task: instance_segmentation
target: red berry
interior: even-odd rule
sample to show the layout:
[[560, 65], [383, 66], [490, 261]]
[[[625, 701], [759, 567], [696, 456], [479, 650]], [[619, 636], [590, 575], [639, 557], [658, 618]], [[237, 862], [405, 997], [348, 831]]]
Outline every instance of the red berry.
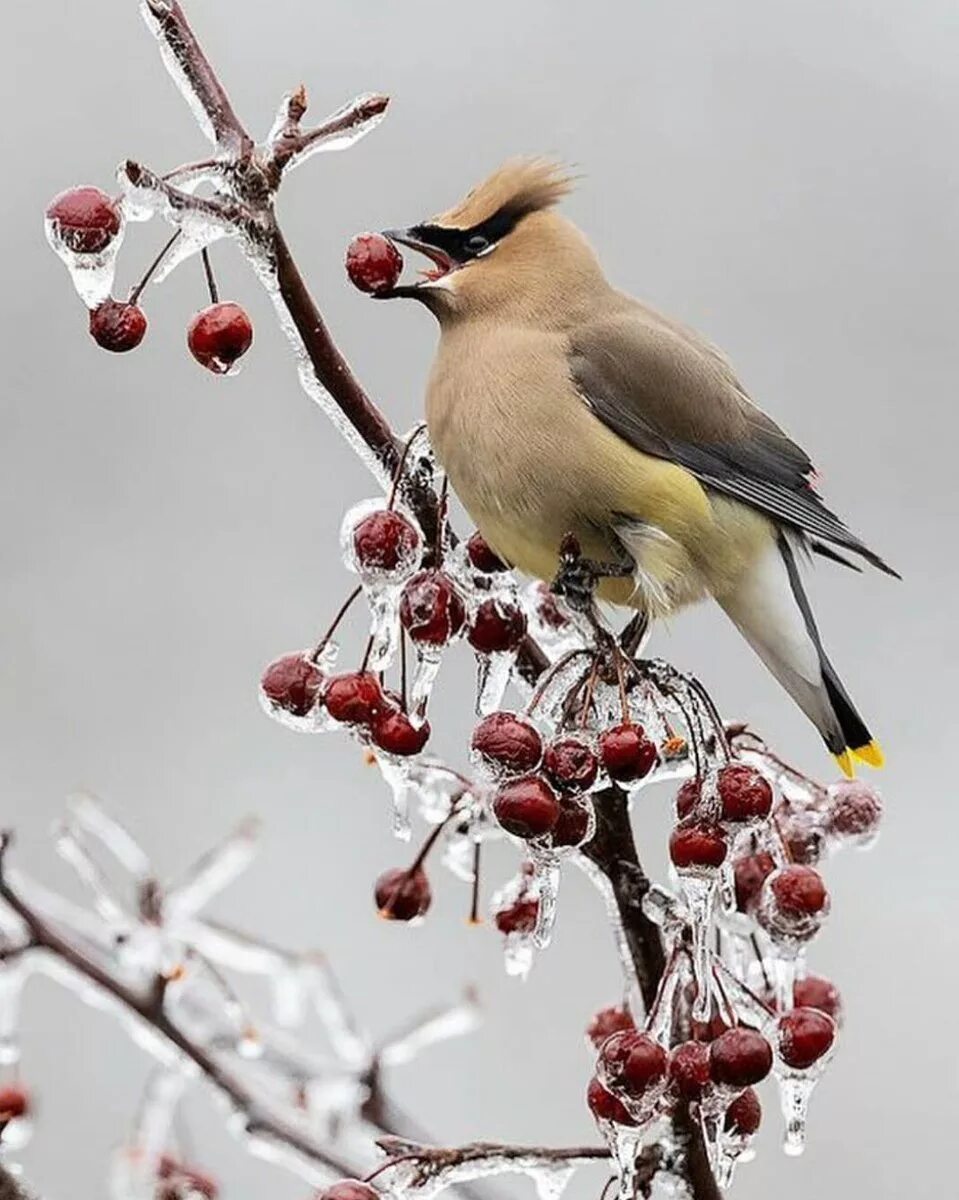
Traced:
[[701, 1098], [704, 1088], [710, 1083], [710, 1059], [709, 1046], [701, 1041], [687, 1041], [674, 1047], [670, 1053], [668, 1071], [670, 1080], [682, 1098], [688, 1100], [697, 1100]]
[[387, 919], [407, 922], [423, 915], [428, 911], [432, 898], [430, 884], [424, 871], [420, 867], [411, 873], [407, 868], [393, 868], [382, 873], [376, 881], [374, 894], [377, 908], [381, 916]]
[[544, 835], [552, 830], [559, 819], [560, 807], [557, 798], [548, 784], [537, 776], [530, 775], [503, 785], [497, 792], [492, 805], [494, 814], [502, 827], [515, 836], [523, 838], [532, 838]]
[[562, 737], [548, 746], [544, 755], [544, 769], [551, 783], [560, 791], [578, 793], [588, 791], [597, 778], [599, 766], [597, 756], [586, 743], [575, 737]]
[[771, 812], [773, 800], [772, 788], [763, 775], [750, 766], [740, 763], [733, 763], [722, 768], [718, 774], [717, 787], [723, 820], [735, 822], [746, 822], [763, 819]]
[[691, 814], [700, 801], [701, 793], [701, 782], [697, 776], [684, 782], [681, 786], [676, 797], [676, 814], [678, 820], [682, 820]]
[[863, 837], [873, 833], [879, 826], [882, 816], [882, 802], [880, 796], [872, 789], [856, 781], [844, 781], [833, 785], [828, 789], [829, 803], [826, 820], [828, 830], [835, 835], [850, 837]]
[[505, 935], [515, 934], [528, 935], [533, 933], [537, 924], [539, 912], [539, 900], [535, 897], [521, 897], [511, 903], [498, 910], [494, 915], [494, 922], [498, 930]]
[[355, 287], [369, 294], [381, 293], [395, 287], [403, 268], [403, 259], [395, 244], [382, 235], [374, 233], [364, 233], [354, 237], [347, 249], [345, 263], [349, 278]]
[[760, 1082], [770, 1073], [773, 1058], [772, 1049], [767, 1039], [760, 1032], [744, 1027], [737, 1027], [726, 1031], [709, 1044], [711, 1078], [717, 1083], [735, 1087], [746, 1087]]
[[31, 1109], [31, 1099], [29, 1094], [21, 1085], [11, 1084], [0, 1088], [0, 1122], [12, 1121], [28, 1115]]
[[795, 982], [793, 992], [793, 1001], [796, 1008], [807, 1008], [819, 1010], [840, 1024], [843, 1010], [841, 993], [832, 982], [824, 978], [811, 975]]
[[288, 654], [272, 662], [263, 673], [260, 684], [263, 694], [273, 706], [298, 717], [304, 717], [314, 708], [323, 683], [323, 676], [318, 667], [302, 654]]
[[778, 1024], [779, 1054], [786, 1065], [798, 1070], [804, 1070], [810, 1067], [827, 1053], [833, 1045], [836, 1035], [836, 1025], [832, 1017], [814, 1008], [798, 1007], [780, 1017]]
[[104, 250], [119, 233], [121, 220], [119, 208], [111, 197], [96, 187], [82, 185], [60, 193], [47, 208], [46, 216], [52, 227], [55, 235], [68, 249], [79, 254], [96, 254]]
[[589, 1023], [586, 1032], [588, 1038], [594, 1047], [599, 1049], [602, 1045], [612, 1034], [625, 1031], [630, 1032], [635, 1031], [635, 1023], [631, 1014], [623, 1008], [617, 1007], [608, 1007], [597, 1012]]
[[598, 1120], [606, 1120], [617, 1124], [629, 1126], [636, 1125], [635, 1121], [619, 1099], [606, 1090], [598, 1078], [593, 1077], [588, 1085], [587, 1094], [587, 1104], [594, 1117]]
[[564, 629], [569, 626], [569, 619], [561, 608], [556, 596], [545, 583], [539, 583], [536, 587], [537, 615], [544, 625], [555, 632]]
[[185, 1165], [168, 1155], [163, 1155], [157, 1166], [156, 1174], [159, 1185], [156, 1191], [155, 1200], [184, 1200], [198, 1196], [208, 1200], [215, 1200], [219, 1192], [219, 1186], [212, 1177], [194, 1168]]
[[826, 908], [828, 901], [828, 893], [820, 874], [812, 868], [801, 864], [791, 864], [774, 873], [770, 878], [769, 887], [780, 911], [791, 916], [813, 916], [819, 914]]
[[542, 754], [542, 740], [539, 733], [532, 725], [511, 713], [505, 712], [494, 712], [482, 720], [473, 733], [471, 745], [476, 755], [494, 774], [505, 773], [520, 775], [531, 773], [539, 764]]
[[763, 851], [738, 859], [733, 865], [733, 869], [736, 899], [738, 910], [747, 914], [755, 907], [765, 879], [775, 868], [775, 861], [769, 853]]
[[233, 302], [218, 302], [196, 313], [188, 328], [187, 339], [190, 352], [198, 363], [216, 374], [225, 374], [249, 349], [253, 341], [253, 328], [249, 317], [242, 307]]
[[101, 348], [116, 353], [121, 353], [133, 350], [142, 342], [147, 330], [147, 318], [142, 309], [136, 304], [107, 299], [90, 312], [89, 321], [90, 334]]
[[421, 725], [414, 725], [407, 714], [397, 707], [382, 708], [373, 719], [372, 730], [372, 738], [375, 745], [387, 753], [402, 757], [409, 757], [420, 753], [428, 742], [431, 732], [429, 722], [424, 720]]
[[369, 725], [385, 702], [381, 686], [377, 677], [369, 672], [357, 672], [334, 677], [327, 684], [323, 694], [324, 703], [331, 717], [345, 724]]
[[678, 869], [693, 868], [716, 868], [722, 865], [726, 857], [728, 846], [723, 830], [717, 825], [689, 818], [675, 827], [670, 837], [669, 848], [671, 860]]
[[411, 561], [420, 543], [420, 535], [410, 521], [401, 514], [393, 510], [381, 510], [369, 514], [360, 521], [353, 530], [352, 542], [357, 562], [361, 568], [368, 571], [391, 572]]
[[600, 739], [600, 756], [604, 767], [611, 778], [618, 782], [631, 782], [644, 778], [656, 764], [658, 756], [655, 744], [647, 738], [642, 727], [627, 722], [604, 732]]
[[821, 859], [824, 847], [824, 836], [815, 813], [795, 808], [786, 801], [777, 806], [775, 817], [777, 828], [786, 846], [790, 860], [795, 863], [814, 865]]
[[762, 1117], [762, 1107], [757, 1094], [752, 1088], [746, 1088], [729, 1106], [726, 1111], [724, 1125], [726, 1131], [744, 1136], [750, 1136], [756, 1132], [760, 1126]]
[[464, 601], [450, 577], [440, 570], [424, 570], [413, 576], [405, 585], [401, 594], [399, 609], [401, 623], [414, 642], [433, 645], [445, 645], [459, 633], [465, 623], [466, 613]]
[[479, 532], [475, 532], [470, 538], [466, 545], [467, 556], [472, 566], [478, 571], [485, 573], [496, 573], [508, 570], [507, 566], [494, 552]]
[[667, 1068], [667, 1054], [661, 1045], [646, 1033], [634, 1030], [615, 1033], [604, 1042], [599, 1051], [599, 1066], [608, 1086], [637, 1097], [665, 1077]]
[[518, 606], [506, 601], [487, 599], [480, 604], [471, 618], [467, 634], [468, 641], [473, 648], [482, 653], [493, 653], [516, 650], [526, 633], [527, 623], [525, 614]]
[[333, 1184], [320, 1193], [316, 1200], [381, 1200], [381, 1194], [369, 1183], [355, 1179], [342, 1179]]
[[553, 847], [576, 847], [582, 844], [589, 832], [590, 814], [587, 808], [573, 799], [566, 797], [559, 797], [560, 812], [558, 819], [551, 833]]

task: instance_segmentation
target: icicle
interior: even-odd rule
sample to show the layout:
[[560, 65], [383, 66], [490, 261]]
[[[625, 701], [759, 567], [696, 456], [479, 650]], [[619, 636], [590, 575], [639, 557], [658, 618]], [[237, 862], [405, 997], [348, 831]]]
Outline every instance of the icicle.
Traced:
[[563, 1164], [549, 1164], [551, 1165], [528, 1169], [527, 1173], [534, 1183], [538, 1200], [560, 1200], [564, 1193], [575, 1172], [576, 1168]]
[[647, 1032], [667, 1050], [673, 1043], [674, 1003], [677, 992], [689, 982], [690, 975], [687, 955], [675, 952], [668, 965], [667, 970], [661, 981], [654, 1005], [649, 1015]]
[[401, 632], [398, 617], [398, 610], [400, 589], [394, 585], [380, 585], [376, 587], [366, 587], [365, 592], [369, 606], [371, 646], [368, 661], [368, 669], [376, 673], [386, 671], [393, 661], [398, 650]]
[[384, 780], [390, 789], [391, 801], [391, 819], [394, 836], [400, 840], [408, 842], [412, 835], [410, 816], [411, 787], [410, 780], [410, 765], [408, 760], [396, 758], [377, 751], [376, 760]]
[[679, 873], [680, 885], [687, 908], [692, 941], [691, 954], [696, 993], [692, 1011], [695, 1020], [704, 1021], [709, 1019], [712, 1002], [712, 952], [710, 946], [712, 927], [712, 913], [717, 890], [718, 877], [716, 873], [702, 874], [687, 870]]
[[618, 1200], [634, 1200], [638, 1193], [637, 1180], [637, 1159], [643, 1148], [644, 1133], [634, 1127], [621, 1125], [614, 1122], [600, 1121], [600, 1126], [609, 1146], [618, 1178]]
[[410, 693], [410, 717], [412, 722], [422, 724], [433, 688], [442, 663], [443, 647], [426, 644], [421, 644], [416, 647], [417, 662]]
[[511, 933], [504, 939], [504, 968], [508, 976], [525, 980], [528, 976], [534, 962], [536, 948], [532, 938], [529, 934], [521, 933]]
[[533, 932], [533, 943], [537, 949], [546, 949], [550, 944], [556, 917], [560, 878], [560, 867], [554, 855], [550, 854], [534, 854], [532, 859], [535, 869], [533, 883], [539, 902], [536, 926]]
[[808, 1107], [811, 1094], [817, 1081], [816, 1077], [803, 1072], [777, 1073], [781, 1105], [785, 1123], [785, 1129], [783, 1147], [786, 1154], [793, 1157], [801, 1155], [805, 1148]]
[[485, 716], [501, 708], [504, 696], [510, 681], [516, 656], [511, 650], [489, 654], [477, 654], [477, 686], [476, 715]]
[[78, 296], [90, 310], [109, 298], [112, 292], [118, 254], [124, 238], [125, 225], [121, 218], [119, 231], [101, 251], [94, 253], [84, 253], [73, 250], [61, 237], [57, 223], [47, 218], [45, 223], [46, 237], [51, 247], [66, 267]]

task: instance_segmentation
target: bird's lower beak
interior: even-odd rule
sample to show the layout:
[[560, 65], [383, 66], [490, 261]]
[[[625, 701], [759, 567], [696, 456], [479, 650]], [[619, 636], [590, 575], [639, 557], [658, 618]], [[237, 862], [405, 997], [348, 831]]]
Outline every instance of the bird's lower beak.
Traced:
[[382, 231], [383, 235], [393, 241], [421, 253], [430, 259], [434, 266], [422, 272], [423, 277], [419, 283], [411, 285], [401, 285], [380, 293], [379, 298], [412, 297], [419, 296], [424, 287], [441, 279], [461, 265], [443, 251], [418, 237], [410, 229], [391, 229]]

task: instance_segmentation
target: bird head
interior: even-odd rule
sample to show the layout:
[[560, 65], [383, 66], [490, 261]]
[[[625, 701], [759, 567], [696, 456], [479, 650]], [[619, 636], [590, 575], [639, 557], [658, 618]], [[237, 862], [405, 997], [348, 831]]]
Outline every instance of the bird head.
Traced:
[[572, 179], [557, 163], [541, 158], [512, 159], [471, 190], [463, 200], [445, 212], [410, 227], [383, 231], [393, 240], [424, 254], [433, 263], [417, 284], [397, 286], [381, 294], [383, 298], [404, 297], [420, 300], [443, 321], [509, 310], [544, 311], [555, 308], [563, 291], [575, 286], [582, 277], [600, 271], [592, 251], [576, 227], [555, 212], [555, 206], [572, 189]]

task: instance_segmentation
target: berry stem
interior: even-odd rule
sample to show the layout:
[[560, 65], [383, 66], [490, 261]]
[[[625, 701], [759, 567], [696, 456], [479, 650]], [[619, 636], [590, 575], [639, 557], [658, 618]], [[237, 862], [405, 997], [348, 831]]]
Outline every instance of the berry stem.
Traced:
[[150, 280], [181, 235], [181, 230], [176, 230], [167, 241], [147, 269], [139, 282], [130, 291], [128, 299], [129, 304], [136, 304]]
[[211, 258], [209, 253], [208, 248], [204, 247], [201, 252], [201, 256], [210, 298], [212, 304], [215, 305], [219, 302], [219, 295], [212, 266]]
[[358, 585], [350, 594], [337, 613], [332, 622], [312, 653], [310, 660], [316, 663], [350, 608], [363, 591], [362, 586]]
[[468, 923], [475, 926], [482, 923], [479, 914], [480, 886], [481, 841], [475, 840], [473, 848], [473, 874], [471, 892], [471, 905]]
[[393, 477], [387, 505], [387, 510], [393, 510], [398, 492], [399, 484], [401, 483], [411, 449], [414, 443], [426, 430], [426, 423], [421, 423], [413, 431], [407, 440], [404, 446], [396, 467]]

